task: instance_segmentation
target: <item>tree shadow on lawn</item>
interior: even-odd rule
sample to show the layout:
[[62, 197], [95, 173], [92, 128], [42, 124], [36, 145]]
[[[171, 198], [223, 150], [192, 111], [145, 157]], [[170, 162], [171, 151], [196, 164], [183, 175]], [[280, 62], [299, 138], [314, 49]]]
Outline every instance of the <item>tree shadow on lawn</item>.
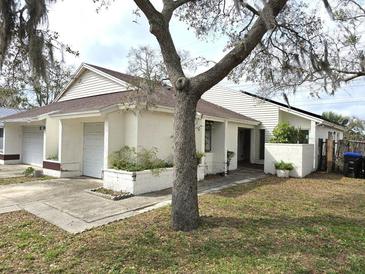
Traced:
[[268, 176], [268, 177], [261, 179], [256, 180], [251, 182], [245, 183], [228, 188], [215, 193], [213, 194], [216, 195], [221, 196], [229, 198], [234, 198], [242, 196], [250, 192], [251, 191], [258, 189], [262, 187], [274, 185], [280, 185], [285, 183], [291, 179], [287, 178], [280, 178], [273, 176]]
[[350, 179], [356, 179], [354, 178], [349, 178], [340, 173], [329, 173], [322, 171], [318, 171], [313, 173], [312, 173], [303, 178], [292, 178], [297, 180], [304, 179], [315, 180], [330, 181], [337, 182], [347, 178]]
[[327, 227], [339, 225], [351, 225], [363, 227], [365, 235], [365, 218], [348, 218], [327, 214], [326, 215], [312, 216], [306, 216], [295, 218], [281, 216], [276, 218], [270, 217], [260, 216], [257, 218], [242, 218], [228, 217], [206, 216], [201, 216], [200, 223], [200, 229], [207, 230], [214, 228], [222, 227], [238, 229], [253, 228], [259, 228], [264, 229], [266, 228], [282, 230], [304, 228], [302, 227], [318, 226]]

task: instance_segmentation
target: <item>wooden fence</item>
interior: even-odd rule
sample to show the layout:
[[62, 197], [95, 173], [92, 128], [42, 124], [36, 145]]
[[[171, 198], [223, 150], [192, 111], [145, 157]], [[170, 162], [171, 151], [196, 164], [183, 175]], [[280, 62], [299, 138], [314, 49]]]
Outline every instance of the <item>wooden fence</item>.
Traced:
[[336, 141], [329, 139], [324, 140], [320, 138], [318, 144], [319, 148], [318, 171], [337, 172], [343, 172], [344, 160], [343, 154], [346, 152], [358, 152], [365, 156], [365, 141], [343, 140]]

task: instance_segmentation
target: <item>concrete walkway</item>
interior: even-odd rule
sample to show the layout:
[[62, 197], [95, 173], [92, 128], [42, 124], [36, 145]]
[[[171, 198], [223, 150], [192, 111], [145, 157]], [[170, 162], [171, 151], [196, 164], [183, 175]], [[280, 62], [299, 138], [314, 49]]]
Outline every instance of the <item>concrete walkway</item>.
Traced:
[[[102, 186], [101, 181], [87, 178], [73, 178], [71, 179], [56, 179], [44, 181], [38, 181], [21, 184], [0, 186], [0, 214], [3, 213], [21, 210], [25, 210], [71, 233], [79, 233], [89, 229], [133, 216], [167, 205], [171, 203], [171, 189], [158, 192], [132, 197], [124, 200], [116, 201], [109, 200], [89, 193], [88, 190]], [[239, 184], [251, 182], [265, 176], [261, 170], [247, 168], [233, 172], [229, 176], [223, 177], [217, 176], [213, 178], [200, 182], [198, 187], [200, 195], [213, 192]]]
[[24, 176], [23, 172], [27, 169], [25, 168], [31, 167], [28, 165], [18, 164], [16, 165], [1, 165], [0, 168], [0, 179], [3, 178], [9, 178], [20, 177]]

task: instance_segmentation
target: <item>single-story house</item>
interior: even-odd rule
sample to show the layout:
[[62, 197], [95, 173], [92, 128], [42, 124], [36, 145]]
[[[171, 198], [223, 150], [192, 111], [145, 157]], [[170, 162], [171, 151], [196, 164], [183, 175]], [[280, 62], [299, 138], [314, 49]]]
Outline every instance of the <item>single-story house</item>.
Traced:
[[[139, 78], [90, 64], [82, 64], [75, 74], [73, 78], [52, 104], [9, 116], [4, 119], [4, 131], [3, 150], [1, 157], [3, 164], [25, 163], [43, 168], [45, 174], [58, 177], [70, 177], [83, 175], [102, 179], [104, 171], [110, 168], [109, 155], [124, 146], [134, 147], [137, 151], [142, 148], [149, 149], [153, 147], [157, 147], [159, 159], [172, 161], [173, 155], [173, 117], [175, 101], [171, 88], [155, 85], [151, 97], [142, 92]], [[230, 165], [230, 169], [237, 169], [237, 160], [238, 151], [248, 143], [241, 143], [239, 136], [241, 131], [252, 131], [261, 123], [257, 120], [201, 99], [198, 103], [196, 121], [196, 143], [197, 151], [205, 152], [204, 162], [205, 174], [225, 172], [227, 159], [227, 151], [234, 151], [235, 155]]]
[[[0, 119], [7, 116], [20, 112], [20, 110], [11, 108], [0, 107]], [[0, 152], [2, 152], [3, 148], [3, 146], [4, 126], [3, 122], [0, 121]]]
[[[272, 136], [272, 132], [277, 125], [282, 122], [286, 122], [295, 127], [303, 131], [307, 137], [306, 143], [310, 144], [314, 144], [314, 151], [313, 170], [317, 169], [318, 161], [318, 141], [320, 138], [325, 140], [330, 137], [335, 140], [339, 140], [343, 139], [344, 127], [325, 120], [322, 116], [294, 107], [244, 91], [237, 91], [224, 87], [216, 86], [204, 94], [202, 98], [208, 101], [230, 110], [255, 119], [261, 122], [259, 126], [251, 129], [241, 130], [241, 134], [239, 138], [243, 139], [247, 149], [251, 152], [250, 163], [264, 164], [265, 154], [265, 143], [269, 142]], [[243, 160], [244, 155], [238, 155], [238, 160]]]

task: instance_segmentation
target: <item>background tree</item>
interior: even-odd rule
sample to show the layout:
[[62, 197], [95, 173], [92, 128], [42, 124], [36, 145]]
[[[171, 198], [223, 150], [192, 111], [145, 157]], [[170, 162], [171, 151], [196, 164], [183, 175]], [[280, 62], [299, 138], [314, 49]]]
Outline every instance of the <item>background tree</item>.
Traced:
[[345, 126], [346, 129], [344, 133], [344, 138], [345, 140], [354, 141], [364, 141], [365, 139], [365, 121], [354, 116], [350, 117], [346, 116], [330, 111], [329, 112], [325, 112], [321, 115], [329, 121], [340, 125]]
[[4, 65], [0, 75], [0, 96], [5, 99], [0, 100], [0, 105], [5, 107], [20, 108], [27, 108], [43, 106], [53, 102], [54, 100], [71, 78], [72, 74], [72, 68], [59, 61], [53, 61], [53, 65], [48, 68], [47, 78], [34, 77], [34, 75], [27, 64], [23, 62], [16, 66], [14, 61], [10, 67]]
[[327, 111], [329, 112], [323, 112], [322, 115], [323, 118], [333, 123], [340, 125], [344, 125], [348, 124], [349, 120], [349, 117], [341, 115], [341, 114], [336, 113], [332, 111]]
[[[173, 87], [176, 101], [174, 121], [175, 175], [172, 196], [172, 224], [175, 229], [187, 231], [197, 227], [199, 220], [196, 171], [195, 128], [196, 106], [203, 93], [229, 75], [238, 82], [243, 79], [258, 81], [260, 85], [270, 87], [274, 92], [289, 88], [295, 89], [300, 85], [307, 82], [319, 85], [332, 94], [340, 84], [364, 75], [363, 55], [356, 49], [360, 38], [356, 32], [357, 26], [363, 22], [364, 13], [360, 0], [338, 0], [330, 3], [326, 0], [321, 1], [331, 16], [335, 31], [324, 27], [322, 16], [315, 7], [311, 6], [312, 1], [304, 2], [297, 0], [272, 0], [260, 1], [238, 0], [229, 1], [219, 0], [162, 0], [158, 9], [150, 0], [134, 0], [139, 9], [149, 22], [150, 30], [158, 42], [169, 79]], [[38, 59], [33, 56], [42, 56], [44, 47], [38, 45], [48, 45], [49, 37], [39, 29], [40, 22], [46, 18], [46, 4], [53, 1], [39, 0], [22, 1], [8, 0], [0, 2], [1, 23], [1, 55], [5, 54], [12, 39], [28, 42], [27, 53], [35, 72], [45, 78], [46, 74], [44, 58]], [[225, 55], [216, 63], [203, 72], [191, 77], [187, 76], [182, 66], [182, 62], [170, 32], [171, 19], [174, 16], [188, 24], [190, 30], [194, 31], [198, 37], [204, 39], [213, 34], [225, 36], [229, 40]], [[93, 2], [108, 3], [103, 0]]]
[[55, 49], [60, 56], [62, 60], [64, 51], [78, 56], [78, 52], [74, 51], [68, 46], [58, 41], [58, 33], [48, 29], [47, 20], [48, 5], [56, 1], [54, 0], [29, 0], [25, 1], [9, 0], [0, 1], [0, 67], [1, 71], [0, 80], [0, 86], [2, 93], [12, 95], [8, 100], [2, 100], [3, 106], [20, 107], [42, 106], [51, 102], [60, 88], [69, 78], [71, 73], [69, 68], [64, 65], [62, 61], [55, 61]]
[[24, 108], [28, 107], [28, 101], [26, 95], [22, 92], [21, 91], [3, 87], [0, 87], [0, 107], [13, 108], [17, 109], [20, 108]]

